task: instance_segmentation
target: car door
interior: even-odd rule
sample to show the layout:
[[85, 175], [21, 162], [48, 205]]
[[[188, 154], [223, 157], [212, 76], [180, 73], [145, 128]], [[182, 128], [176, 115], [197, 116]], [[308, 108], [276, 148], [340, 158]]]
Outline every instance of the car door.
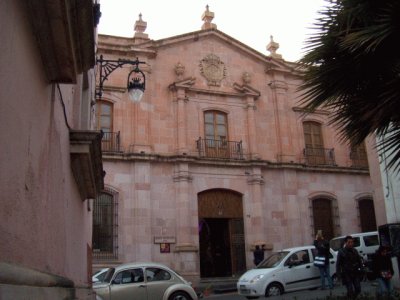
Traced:
[[319, 277], [318, 273], [316, 273], [314, 268], [310, 259], [310, 253], [309, 249], [305, 249], [292, 252], [287, 259], [284, 264], [284, 280], [286, 287], [286, 291], [313, 287], [316, 285], [316, 281]]
[[165, 292], [168, 287], [174, 284], [173, 277], [168, 271], [161, 268], [155, 267], [149, 267], [145, 269], [146, 278], [146, 282], [148, 295], [148, 299], [155, 300], [162, 300]]
[[143, 268], [135, 268], [131, 269], [123, 270], [116, 274], [110, 286], [110, 299], [115, 300], [125, 300], [129, 299], [142, 300], [147, 300], [147, 290], [144, 279], [143, 272]]

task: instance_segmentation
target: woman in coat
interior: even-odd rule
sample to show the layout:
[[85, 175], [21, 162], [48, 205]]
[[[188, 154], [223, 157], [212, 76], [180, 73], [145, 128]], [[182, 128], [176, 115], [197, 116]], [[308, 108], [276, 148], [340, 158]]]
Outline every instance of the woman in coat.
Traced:
[[325, 282], [325, 278], [327, 278], [329, 288], [333, 290], [333, 284], [332, 279], [330, 275], [329, 264], [329, 259], [330, 249], [329, 242], [326, 240], [324, 238], [321, 231], [318, 231], [318, 232], [314, 241], [314, 246], [316, 247], [317, 251], [317, 257], [322, 257], [324, 258], [323, 262], [325, 262], [321, 265], [318, 265], [318, 267], [320, 272], [321, 284], [321, 289], [326, 289]]

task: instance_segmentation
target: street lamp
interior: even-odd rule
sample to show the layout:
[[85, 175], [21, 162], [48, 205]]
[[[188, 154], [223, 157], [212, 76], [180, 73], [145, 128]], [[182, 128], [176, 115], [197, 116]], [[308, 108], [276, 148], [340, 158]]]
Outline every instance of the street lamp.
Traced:
[[125, 65], [131, 65], [135, 68], [129, 73], [127, 81], [127, 87], [130, 100], [136, 103], [140, 101], [144, 93], [145, 87], [145, 74], [139, 69], [139, 64], [143, 64], [146, 62], [139, 61], [137, 57], [135, 61], [118, 59], [119, 60], [109, 60], [103, 59], [102, 55], [96, 60], [100, 70], [99, 86], [96, 92], [96, 95], [100, 100], [102, 97], [104, 80], [108, 80], [108, 77], [115, 69], [120, 68]]

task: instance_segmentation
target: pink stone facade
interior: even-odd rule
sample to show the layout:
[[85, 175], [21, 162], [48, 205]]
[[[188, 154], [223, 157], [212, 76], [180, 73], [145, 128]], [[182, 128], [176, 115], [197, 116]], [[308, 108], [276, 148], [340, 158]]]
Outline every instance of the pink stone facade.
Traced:
[[[61, 55], [57, 48], [38, 41], [44, 29], [37, 30], [35, 21], [30, 22], [38, 7], [17, 1], [3, 1], [0, 5], [0, 32], [2, 42], [0, 48], [0, 122], [1, 126], [0, 137], [0, 188], [1, 194], [0, 207], [0, 299], [94, 299], [91, 289], [91, 256], [92, 216], [89, 200], [82, 196], [71, 167], [73, 157], [70, 136], [72, 130], [89, 131], [92, 127], [90, 103], [94, 90], [94, 75], [93, 70], [82, 71], [78, 74], [72, 73], [62, 79], [54, 77], [75, 63], [67, 54], [59, 65], [63, 70], [53, 68], [49, 74], [45, 68], [51, 64], [51, 53]], [[59, 38], [63, 37], [61, 25], [55, 32]], [[82, 35], [87, 30], [94, 36], [93, 26], [88, 29], [81, 28]], [[92, 2], [84, 1], [83, 5], [92, 9]], [[53, 36], [47, 35], [46, 40], [52, 41]], [[40, 5], [47, 6], [47, 1], [41, 1]], [[83, 43], [81, 49], [91, 46]], [[46, 49], [48, 56], [42, 56]], [[49, 21], [43, 16], [42, 21]], [[66, 24], [72, 20], [64, 20]], [[66, 51], [65, 45], [60, 46]]]
[[[112, 132], [120, 132], [120, 152], [103, 152], [106, 186], [115, 192], [118, 203], [118, 257], [116, 261], [96, 261], [95, 267], [120, 262], [151, 260], [167, 264], [192, 280], [200, 279], [201, 249], [199, 239], [199, 193], [215, 189], [236, 192], [242, 196], [245, 262], [247, 268], [252, 266], [252, 249], [257, 242], [265, 244], [268, 251], [311, 243], [315, 234], [313, 211], [313, 200], [321, 198], [330, 200], [334, 235], [361, 232], [358, 200], [365, 198], [373, 200], [377, 225], [385, 224], [386, 219], [382, 192], [378, 186], [373, 186], [368, 168], [355, 168], [352, 164], [349, 146], [340, 140], [337, 131], [328, 124], [329, 111], [321, 110], [306, 115], [301, 108], [297, 88], [301, 82], [295, 64], [286, 61], [277, 54], [269, 56], [256, 51], [211, 26], [202, 30], [160, 40], [126, 38], [100, 35], [98, 52], [109, 59], [138, 59], [147, 63], [141, 67], [146, 75], [146, 91], [140, 104], [129, 102], [125, 88], [127, 70], [116, 71], [106, 83], [103, 100], [113, 105]], [[200, 152], [196, 140], [205, 138], [206, 127], [204, 114], [208, 111], [218, 111], [226, 114], [228, 141], [241, 142], [242, 157], [211, 157]], [[304, 156], [305, 141], [303, 124], [306, 120], [321, 124], [324, 148], [334, 149], [334, 165], [310, 165]], [[370, 170], [379, 168], [372, 137], [366, 145]], [[170, 253], [161, 253], [155, 237], [174, 237]]]

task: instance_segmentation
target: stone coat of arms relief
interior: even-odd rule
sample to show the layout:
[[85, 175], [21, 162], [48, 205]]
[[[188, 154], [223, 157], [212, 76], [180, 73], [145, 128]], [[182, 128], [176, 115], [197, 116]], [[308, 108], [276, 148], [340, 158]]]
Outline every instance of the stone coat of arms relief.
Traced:
[[207, 80], [209, 86], [219, 86], [221, 85], [221, 81], [226, 77], [226, 69], [225, 64], [221, 61], [219, 57], [213, 54], [208, 54], [207, 56], [200, 61], [200, 69], [201, 73]]

